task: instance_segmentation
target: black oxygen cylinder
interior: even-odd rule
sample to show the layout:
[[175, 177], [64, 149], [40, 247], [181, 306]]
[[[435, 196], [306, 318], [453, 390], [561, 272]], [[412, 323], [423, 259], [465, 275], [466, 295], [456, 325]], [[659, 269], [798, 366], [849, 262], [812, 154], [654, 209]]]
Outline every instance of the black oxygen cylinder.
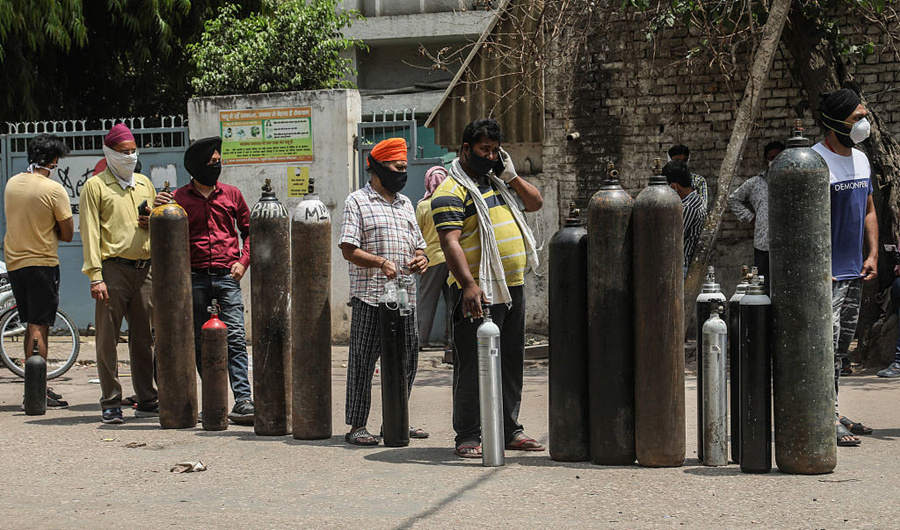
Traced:
[[640, 465], [652, 467], [682, 466], [685, 456], [684, 322], [684, 308], [682, 206], [680, 198], [661, 175], [657, 159], [657, 173], [635, 199], [633, 214], [633, 249], [635, 348], [635, 443], [637, 460]]
[[591, 463], [602, 465], [629, 465], [634, 463], [636, 456], [635, 449], [634, 324], [632, 278], [632, 214], [634, 200], [620, 185], [617, 171], [609, 164], [606, 178], [588, 205], [587, 293], [588, 313], [588, 373]]
[[728, 334], [731, 340], [728, 341], [730, 378], [730, 422], [731, 430], [730, 437], [732, 462], [739, 464], [740, 460], [740, 368], [740, 301], [749, 286], [748, 279], [748, 267], [744, 264], [741, 269], [741, 278], [735, 289], [734, 295], [729, 299], [728, 310]]
[[381, 370], [383, 433], [383, 444], [389, 447], [400, 447], [409, 445], [408, 383], [406, 369], [406, 351], [404, 322], [399, 309], [390, 309], [386, 303], [379, 303], [379, 325], [381, 330], [382, 348], [380, 364]]
[[834, 401], [833, 340], [831, 295], [831, 226], [829, 170], [823, 158], [811, 149], [798, 120], [794, 137], [787, 141], [787, 148], [773, 162], [768, 171], [769, 194], [770, 258], [774, 384], [775, 455], [779, 470], [786, 473], [813, 474], [832, 472], [837, 462]]
[[703, 361], [702, 357], [703, 347], [703, 326], [709, 318], [713, 307], [720, 307], [725, 305], [726, 299], [716, 280], [715, 270], [713, 266], [709, 266], [706, 279], [696, 300], [697, 335], [696, 340], [697, 364], [696, 376], [697, 392], [697, 455], [700, 462], [704, 462], [703, 448], [704, 444], [704, 411], [703, 386], [704, 382], [703, 375]]
[[[198, 417], [197, 372], [193, 321], [191, 284], [189, 224], [187, 212], [175, 202], [155, 206], [151, 212], [149, 222], [153, 281], [152, 286], [152, 297], [157, 376], [159, 395], [159, 423], [162, 428], [192, 428], [196, 425]], [[168, 191], [168, 181], [163, 190]]]
[[765, 293], [764, 278], [757, 275], [740, 302], [740, 374], [741, 378], [740, 395], [741, 446], [740, 451], [740, 466], [743, 473], [765, 473], [771, 471], [772, 449], [771, 406], [771, 372], [770, 333], [771, 301]]
[[564, 225], [549, 242], [549, 341], [550, 345], [549, 386], [549, 448], [551, 459], [558, 461], [584, 461], [590, 459], [587, 347], [587, 232], [579, 211], [572, 205]]
[[254, 430], [257, 435], [275, 436], [289, 434], [292, 426], [291, 411], [292, 400], [291, 337], [290, 319], [291, 283], [290, 220], [286, 209], [277, 199], [271, 185], [270, 179], [266, 179], [259, 202], [252, 209], [250, 215], [251, 246], [250, 251], [253, 270], [251, 274], [251, 298], [253, 341], [253, 390], [255, 411]]
[[292, 269], [292, 291], [296, 300], [292, 305], [292, 369], [293, 375], [292, 434], [295, 439], [323, 439], [331, 437], [332, 431], [331, 280], [331, 218], [327, 208], [313, 191], [313, 177], [310, 177], [308, 193], [293, 211], [291, 236], [292, 244], [292, 255], [297, 259], [303, 256], [304, 266]]
[[32, 356], [31, 354], [25, 362], [24, 371], [24, 392], [23, 407], [26, 415], [44, 415], [46, 412], [47, 390], [46, 379], [47, 369], [45, 360], [38, 352], [37, 340], [34, 341]]

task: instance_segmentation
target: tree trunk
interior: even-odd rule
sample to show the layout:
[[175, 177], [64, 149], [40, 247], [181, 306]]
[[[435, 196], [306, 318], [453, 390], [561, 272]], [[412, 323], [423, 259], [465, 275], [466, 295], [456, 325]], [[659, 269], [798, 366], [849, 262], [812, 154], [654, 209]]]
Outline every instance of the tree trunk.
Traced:
[[[809, 20], [798, 8], [790, 14], [790, 25], [795, 29], [785, 34], [784, 43], [792, 58], [791, 71], [806, 93], [808, 106], [816, 116], [820, 94], [845, 86], [864, 89], [857, 85], [840, 55], [835, 52], [836, 46], [821, 29], [823, 20]], [[884, 130], [879, 116], [866, 103], [864, 91], [860, 90], [872, 124], [871, 138], [859, 146], [867, 153], [872, 170], [873, 194], [878, 220], [880, 245], [896, 243], [900, 210], [900, 144]], [[892, 360], [897, 333], [896, 321], [890, 309], [889, 290], [894, 275], [892, 262], [884, 252], [879, 252], [878, 280], [868, 282], [864, 287], [860, 318], [856, 335], [858, 343], [854, 358], [871, 367], [884, 366]], [[807, 105], [798, 105], [798, 113], [801, 117]]]
[[720, 231], [722, 217], [725, 211], [727, 196], [756, 116], [758, 112], [760, 97], [765, 86], [790, 8], [791, 0], [773, 0], [767, 19], [762, 31], [762, 37], [755, 52], [745, 91], [736, 115], [735, 124], [718, 173], [718, 191], [713, 208], [709, 212], [701, 238], [701, 242], [690, 265], [684, 286], [685, 298], [685, 323], [688, 330], [695, 326], [694, 302], [700, 291], [701, 283], [706, 267], [709, 262]]

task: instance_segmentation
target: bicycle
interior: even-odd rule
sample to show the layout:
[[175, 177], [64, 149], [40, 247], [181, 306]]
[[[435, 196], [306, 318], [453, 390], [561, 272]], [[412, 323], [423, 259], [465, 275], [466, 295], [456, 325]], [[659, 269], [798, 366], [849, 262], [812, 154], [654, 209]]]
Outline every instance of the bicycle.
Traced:
[[[23, 345], [26, 329], [26, 325], [20, 321], [16, 303], [7, 273], [3, 272], [0, 276], [0, 357], [7, 368], [19, 377], [24, 377], [24, 350]], [[80, 337], [77, 328], [68, 315], [61, 310], [57, 310], [55, 320], [48, 333], [47, 379], [54, 379], [66, 373], [75, 363], [80, 349]]]

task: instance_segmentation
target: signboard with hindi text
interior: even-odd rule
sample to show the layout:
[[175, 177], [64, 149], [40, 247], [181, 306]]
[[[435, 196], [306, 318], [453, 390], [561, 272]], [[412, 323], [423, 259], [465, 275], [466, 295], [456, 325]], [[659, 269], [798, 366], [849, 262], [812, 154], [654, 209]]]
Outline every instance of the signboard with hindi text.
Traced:
[[311, 117], [311, 107], [286, 107], [279, 108], [220, 111], [220, 133], [222, 140], [222, 149], [221, 153], [223, 165], [284, 163], [285, 162], [312, 162], [313, 156]]

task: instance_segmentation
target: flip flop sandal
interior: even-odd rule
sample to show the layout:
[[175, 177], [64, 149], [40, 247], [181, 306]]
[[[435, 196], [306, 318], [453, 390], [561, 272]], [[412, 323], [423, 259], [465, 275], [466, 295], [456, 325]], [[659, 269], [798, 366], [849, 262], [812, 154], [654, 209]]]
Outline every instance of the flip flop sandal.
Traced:
[[474, 459], [482, 457], [482, 450], [481, 445], [476, 442], [468, 442], [456, 446], [455, 453], [458, 457]]
[[857, 435], [869, 435], [874, 432], [872, 428], [866, 426], [861, 423], [855, 422], [846, 417], [840, 417], [840, 423], [848, 429], [852, 434]]
[[512, 450], [531, 451], [543, 451], [544, 447], [537, 441], [521, 433], [513, 438], [510, 442], [506, 444], [506, 449]]
[[420, 428], [412, 428], [412, 426], [409, 430], [409, 437], [415, 439], [426, 439], [430, 437], [429, 433]]
[[836, 435], [837, 445], [843, 447], [855, 447], [860, 445], [861, 441], [857, 439], [858, 440], [845, 440], [846, 437], [852, 436], [852, 434], [845, 426], [841, 424], [836, 424]]
[[350, 444], [360, 446], [375, 446], [379, 443], [377, 438], [370, 433], [365, 428], [361, 428], [346, 434], [345, 435], [345, 441]]

